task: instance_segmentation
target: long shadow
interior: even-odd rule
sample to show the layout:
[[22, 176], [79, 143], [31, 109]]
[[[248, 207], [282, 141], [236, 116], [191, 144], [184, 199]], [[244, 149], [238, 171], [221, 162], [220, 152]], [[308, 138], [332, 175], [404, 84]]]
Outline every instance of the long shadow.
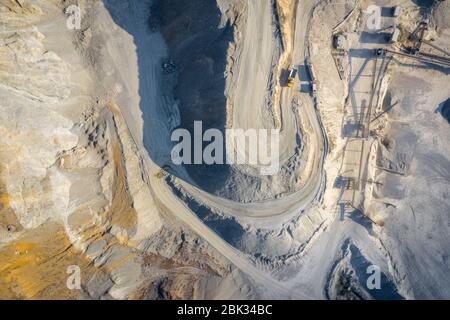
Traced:
[[435, 0], [412, 0], [413, 3], [420, 7], [420, 12], [422, 15], [426, 14], [430, 12], [432, 7], [437, 1]]
[[[356, 118], [358, 114], [358, 104], [356, 100], [355, 92], [354, 91], [354, 87], [364, 72], [373, 54], [373, 50], [365, 49], [351, 49], [349, 52], [350, 63], [352, 63], [352, 58], [365, 58], [363, 63], [357, 72], [353, 77], [352, 73], [349, 78], [349, 90], [352, 108], [354, 117]], [[341, 135], [345, 136], [349, 132], [343, 130]]]
[[414, 60], [414, 62], [408, 63], [402, 62], [394, 58], [397, 63], [401, 66], [414, 68], [419, 69], [429, 69], [437, 71], [442, 73], [448, 75], [450, 74], [450, 67], [441, 66], [430, 62], [427, 62], [418, 60]]
[[381, 10], [381, 16], [384, 17], [393, 17], [395, 7], [382, 7]]
[[350, 49], [349, 52], [349, 57], [351, 58], [355, 57], [356, 58], [369, 58], [373, 57], [374, 53], [374, 49], [369, 49], [362, 48], [358, 49]]
[[440, 104], [439, 105], [436, 111], [437, 112], [439, 112], [446, 121], [450, 124], [450, 98]]
[[387, 32], [376, 32], [378, 33], [368, 32], [365, 31], [361, 33], [360, 38], [360, 43], [380, 44], [386, 44], [390, 38], [391, 34]]
[[[389, 278], [382, 272], [380, 272], [380, 286], [378, 290], [377, 288], [371, 289], [367, 289], [369, 294], [376, 300], [402, 300], [404, 299], [399, 293], [393, 281]], [[351, 263], [359, 280], [360, 284], [364, 286], [368, 283], [368, 279], [371, 274], [367, 272], [368, 268], [373, 264], [368, 260], [366, 259], [359, 249], [359, 248], [352, 244], [350, 244], [349, 248], [351, 252]]]
[[[170, 137], [170, 132], [176, 117], [176, 111], [169, 107], [175, 102], [171, 98], [168, 91], [163, 88], [160, 83], [153, 80], [157, 77], [162, 77], [161, 61], [166, 58], [166, 54], [163, 39], [159, 34], [150, 32], [149, 19], [152, 0], [142, 0], [138, 1], [126, 0], [105, 0], [102, 2], [116, 24], [125, 31], [132, 36], [136, 50], [139, 78], [139, 83], [138, 92], [140, 99], [140, 108], [144, 122], [143, 143], [153, 161], [161, 167], [167, 168], [170, 157], [170, 152], [171, 148]], [[128, 61], [123, 61], [124, 66], [128, 64]], [[167, 121], [161, 121], [161, 119], [167, 119]], [[123, 108], [129, 107], [124, 104]]]
[[312, 80], [312, 78], [309, 70], [307, 66], [303, 64], [304, 65], [299, 65], [298, 69], [299, 71], [299, 77], [300, 81], [306, 81], [311, 82]]
[[[172, 163], [170, 153], [174, 144], [170, 139], [172, 131], [177, 128], [187, 129], [194, 138], [194, 121], [202, 121], [203, 132], [210, 128], [216, 128], [224, 133], [226, 114], [225, 79], [224, 75], [227, 62], [227, 50], [233, 38], [233, 31], [230, 25], [220, 27], [221, 15], [215, 1], [193, 0], [188, 1], [182, 0], [105, 0], [104, 3], [116, 24], [133, 36], [138, 59], [140, 107], [143, 113], [144, 127], [144, 145], [153, 161], [177, 177], [182, 170]], [[193, 165], [183, 165], [189, 175], [199, 187], [206, 191], [216, 193], [230, 174], [230, 167], [226, 165]], [[153, 48], [164, 46], [165, 41], [168, 52], [163, 53]], [[161, 76], [164, 81], [160, 84], [156, 79]]]
[[[334, 275], [340, 275], [343, 279], [345, 287], [341, 291], [344, 295], [350, 293], [357, 295], [361, 300], [367, 297], [359, 294], [366, 292], [372, 299], [379, 300], [403, 300], [404, 298], [399, 293], [395, 284], [391, 278], [387, 276], [369, 260], [365, 257], [361, 251], [350, 239], [346, 239], [341, 247], [341, 254], [340, 259], [336, 259], [326, 280], [325, 293], [328, 300], [330, 297], [331, 281]], [[350, 265], [346, 265], [343, 270], [338, 267], [347, 256], [350, 256]], [[368, 284], [379, 284], [379, 287], [369, 288]], [[371, 267], [376, 269], [372, 271]], [[377, 278], [378, 281], [373, 281]]]

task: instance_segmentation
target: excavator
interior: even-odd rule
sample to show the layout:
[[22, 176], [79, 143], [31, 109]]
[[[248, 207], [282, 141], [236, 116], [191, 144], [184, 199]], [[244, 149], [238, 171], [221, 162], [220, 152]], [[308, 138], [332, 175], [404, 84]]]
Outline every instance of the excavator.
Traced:
[[[426, 22], [422, 21], [418, 25], [414, 31], [410, 33], [407, 39], [402, 43], [400, 51], [378, 49], [377, 55], [382, 55], [384, 52], [388, 52], [392, 54], [400, 55], [419, 60], [423, 62], [430, 63], [438, 65], [445, 67], [450, 67], [450, 52], [444, 49], [437, 46], [429, 41], [424, 39], [425, 33], [427, 31], [428, 25]], [[423, 44], [425, 44], [440, 52], [444, 54], [443, 56], [424, 52], [421, 49]]]
[[295, 78], [297, 74], [297, 70], [294, 65], [292, 67], [289, 72], [289, 74], [287, 80], [287, 87], [292, 88], [294, 84]]

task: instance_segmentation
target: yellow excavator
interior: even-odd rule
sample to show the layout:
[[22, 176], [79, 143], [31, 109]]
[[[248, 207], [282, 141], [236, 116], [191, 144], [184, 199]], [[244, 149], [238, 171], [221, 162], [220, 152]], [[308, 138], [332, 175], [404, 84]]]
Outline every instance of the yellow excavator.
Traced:
[[296, 75], [297, 75], [297, 68], [296, 70], [295, 66], [291, 66], [293, 67], [290, 70], [289, 75], [287, 81], [287, 87], [291, 88], [292, 87], [293, 87]]

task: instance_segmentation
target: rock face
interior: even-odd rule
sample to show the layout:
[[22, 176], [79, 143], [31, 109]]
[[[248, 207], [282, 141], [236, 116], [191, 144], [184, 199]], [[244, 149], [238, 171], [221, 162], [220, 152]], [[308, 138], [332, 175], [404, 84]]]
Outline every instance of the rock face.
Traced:
[[2, 178], [7, 187], [9, 204], [16, 214], [21, 225], [27, 228], [34, 228], [47, 219], [67, 212], [70, 186], [68, 180], [61, 172], [55, 162], [59, 153], [64, 150], [68, 150], [77, 145], [78, 137], [70, 131], [74, 125], [73, 121], [58, 110], [63, 100], [67, 99], [70, 93], [70, 79], [68, 73], [68, 66], [54, 53], [46, 51], [42, 42], [44, 37], [37, 29], [15, 33], [2, 40], [0, 59], [9, 63], [4, 66], [0, 75], [2, 103], [1, 130], [4, 137], [1, 147], [3, 165], [2, 170]]
[[[373, 44], [366, 29], [367, 9], [375, 0], [347, 0], [343, 4], [328, 0], [0, 0], [0, 299], [258, 299], [271, 298], [376, 299], [450, 298], [449, 255], [450, 218], [449, 71], [400, 56], [374, 56], [380, 40]], [[191, 129], [195, 120], [204, 120], [203, 128], [271, 128], [281, 126], [281, 162], [279, 174], [262, 176], [253, 165], [209, 166], [175, 166], [171, 161], [171, 134], [176, 127]], [[376, 0], [376, 4], [388, 8], [400, 4], [403, 14], [396, 18], [382, 11], [386, 28], [396, 21], [411, 31], [425, 17], [429, 22], [426, 39], [450, 51], [449, 1]], [[349, 116], [371, 120], [365, 137], [346, 136], [345, 119]], [[297, 89], [281, 85], [285, 67], [300, 64]], [[352, 52], [338, 52], [329, 45], [335, 35], [344, 35]], [[367, 95], [379, 85], [376, 104], [370, 108], [353, 94]], [[368, 288], [370, 270], [377, 270], [381, 289]], [[377, 60], [383, 58], [376, 83], [368, 81], [377, 74]], [[357, 177], [344, 175], [358, 168]]]
[[[250, 296], [251, 292], [238, 290], [244, 280], [228, 262], [207, 244], [177, 222], [163, 218], [164, 208], [153, 200], [136, 142], [140, 124], [127, 117], [129, 107], [119, 104], [124, 101], [121, 93], [133, 79], [123, 79], [106, 49], [110, 43], [113, 23], [100, 1], [79, 1], [83, 18], [81, 30], [70, 30], [66, 25], [65, 9], [72, 1], [56, 1], [40, 2], [7, 0], [0, 4], [0, 188], [1, 195], [0, 242], [0, 298], [72, 298], [76, 299], [125, 298], [200, 298], [205, 296], [204, 286], [208, 285], [211, 294], [224, 283], [237, 283], [236, 290], [229, 290], [231, 296], [239, 297]], [[73, 290], [68, 284], [68, 273], [74, 265], [81, 270], [81, 286]], [[101, 28], [108, 24], [110, 34]]]

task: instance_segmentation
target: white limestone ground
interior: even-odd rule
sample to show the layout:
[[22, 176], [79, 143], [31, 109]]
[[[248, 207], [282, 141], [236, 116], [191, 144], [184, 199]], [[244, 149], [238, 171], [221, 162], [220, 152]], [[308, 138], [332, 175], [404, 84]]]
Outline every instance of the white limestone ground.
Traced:
[[[364, 213], [355, 211], [342, 218], [336, 207], [340, 192], [333, 186], [340, 169], [345, 139], [341, 137], [341, 120], [348, 84], [339, 78], [330, 50], [332, 32], [337, 25], [343, 27], [356, 44], [361, 23], [365, 18], [364, 8], [373, 3], [384, 6], [401, 5], [407, 12], [402, 22], [413, 25], [420, 16], [416, 4], [410, 1], [349, 1], [337, 4], [327, 0], [293, 2], [293, 18], [277, 20], [280, 10], [291, 10], [286, 1], [218, 0], [216, 4], [195, 7], [205, 16], [193, 22], [188, 13], [195, 1], [173, 8], [159, 7], [163, 22], [154, 29], [151, 12], [152, 1], [82, 1], [82, 30], [67, 30], [63, 11], [72, 1], [35, 3], [10, 1], [0, 4], [0, 104], [1, 206], [9, 218], [0, 221], [0, 250], [19, 245], [28, 231], [52, 221], [59, 221], [80, 255], [93, 261], [94, 272], [85, 282], [79, 298], [154, 299], [189, 298], [329, 298], [333, 299], [374, 298], [445, 298], [449, 296], [448, 269], [448, 175], [450, 151], [445, 143], [449, 125], [436, 110], [449, 96], [448, 75], [441, 71], [418, 67], [400, 59], [391, 63], [381, 89], [387, 98], [376, 107], [382, 112], [388, 100], [401, 102], [374, 124], [373, 148], [369, 155], [368, 176], [379, 183], [364, 190]], [[200, 184], [196, 173], [170, 163], [170, 132], [184, 121], [188, 107], [195, 116], [206, 100], [225, 111], [221, 120], [228, 128], [281, 128], [281, 172], [273, 177], [258, 176], [250, 166], [234, 166], [226, 176]], [[306, 58], [310, 58], [319, 82], [316, 98], [281, 86], [280, 73], [288, 64], [304, 65]], [[436, 43], [448, 48], [450, 41], [444, 2], [434, 12]], [[383, 291], [367, 290], [367, 266], [374, 264], [381, 268]], [[179, 94], [190, 90], [179, 81], [202, 85], [202, 73], [214, 89], [192, 87], [196, 104], [188, 104]], [[179, 63], [176, 75], [166, 75], [160, 65], [169, 57]], [[206, 43], [217, 41], [216, 47], [227, 52], [211, 52]], [[0, 267], [0, 286], [10, 270]], [[206, 62], [207, 69], [188, 69]], [[209, 184], [219, 184], [214, 192], [207, 188]]]
[[[141, 154], [142, 132], [139, 128], [139, 96], [132, 84], [137, 82], [137, 68], [133, 69], [133, 40], [128, 37], [128, 52], [115, 52], [117, 45], [127, 43], [126, 39], [115, 42], [116, 36], [111, 19], [101, 2], [82, 2], [84, 20], [80, 31], [68, 30], [63, 10], [69, 3], [64, 4], [45, 2], [31, 6], [26, 2], [8, 2], [1, 5], [2, 24], [1, 43], [2, 115], [1, 119], [2, 193], [1, 250], [21, 245], [29, 231], [45, 226], [53, 220], [61, 223], [69, 239], [83, 255], [93, 261], [92, 270], [83, 278], [83, 290], [78, 293], [78, 298], [161, 298], [161, 293], [167, 298], [200, 298], [218, 295], [237, 298], [254, 296], [253, 290], [245, 285], [248, 280], [207, 244], [167, 214], [163, 203], [154, 201], [148, 183]], [[28, 297], [27, 288], [17, 284], [14, 279], [10, 283], [8, 258], [1, 268], [2, 295], [6, 297]], [[32, 286], [44, 287], [35, 294], [44, 298], [48, 285], [56, 286], [65, 292], [65, 279], [49, 276], [45, 278], [49, 285], [36, 278]], [[61, 269], [64, 278], [66, 266], [63, 258], [51, 268]], [[131, 105], [123, 107], [123, 117], [116, 104], [124, 102]], [[219, 287], [229, 287], [227, 293], [214, 291]], [[7, 220], [2, 219], [4, 213], [10, 215], [10, 210], [14, 214]], [[59, 255], [48, 251], [51, 261]], [[167, 239], [163, 244], [157, 245], [158, 239]], [[38, 242], [32, 246], [46, 246]], [[32, 255], [33, 251], [27, 250], [25, 254]], [[162, 177], [151, 176], [157, 181]]]

